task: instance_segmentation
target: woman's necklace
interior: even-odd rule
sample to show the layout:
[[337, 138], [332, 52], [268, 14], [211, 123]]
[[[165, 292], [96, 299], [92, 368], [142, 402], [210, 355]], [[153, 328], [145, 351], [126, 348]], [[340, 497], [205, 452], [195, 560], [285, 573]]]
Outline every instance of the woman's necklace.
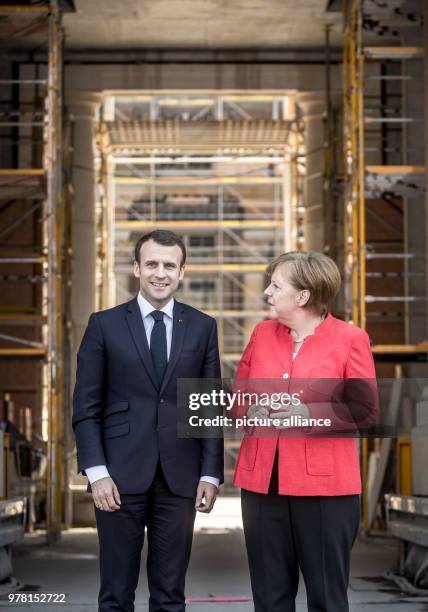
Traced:
[[306, 338], [307, 337], [311, 334], [306, 335], [308, 336], [303, 336], [300, 338], [293, 338], [293, 342], [296, 344], [303, 343], [303, 342]]
[[323, 316], [321, 316], [319, 321], [315, 327], [313, 331], [303, 336], [299, 337], [292, 337], [294, 344], [299, 344], [303, 343], [306, 338], [312, 335], [313, 335], [315, 328], [322, 322], [325, 317]]

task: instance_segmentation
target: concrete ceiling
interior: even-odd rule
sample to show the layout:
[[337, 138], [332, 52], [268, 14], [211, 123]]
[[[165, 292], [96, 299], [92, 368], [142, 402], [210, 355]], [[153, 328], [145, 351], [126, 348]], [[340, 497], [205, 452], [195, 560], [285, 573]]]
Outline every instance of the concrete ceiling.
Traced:
[[294, 49], [309, 49], [322, 48], [324, 44], [324, 29], [326, 24], [333, 24], [331, 39], [332, 46], [341, 46], [341, 13], [326, 13], [327, 0], [255, 0], [119, 0], [75, 0], [76, 13], [68, 13], [63, 17], [66, 31], [66, 48], [72, 50], [132, 50], [153, 48], [162, 49], [263, 49], [283, 48]]

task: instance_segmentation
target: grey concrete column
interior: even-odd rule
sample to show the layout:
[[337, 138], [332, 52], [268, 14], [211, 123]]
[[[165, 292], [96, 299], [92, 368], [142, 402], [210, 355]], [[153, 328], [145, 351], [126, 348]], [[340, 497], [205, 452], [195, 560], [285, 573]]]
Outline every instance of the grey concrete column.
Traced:
[[[71, 313], [72, 320], [70, 372], [71, 388], [74, 388], [77, 352], [90, 315], [95, 309], [95, 274], [96, 250], [94, 149], [93, 145], [94, 123], [100, 100], [99, 95], [86, 93], [74, 95], [70, 92], [66, 98], [66, 106], [73, 120], [72, 140], [73, 152], [72, 182], [73, 188], [72, 241], [72, 280]], [[68, 469], [70, 484], [83, 484], [86, 480], [76, 474], [76, 462], [71, 458]], [[74, 521], [72, 508], [73, 500], [69, 493], [66, 497], [66, 513], [70, 522]], [[74, 437], [69, 430], [70, 450], [74, 447]]]
[[95, 196], [94, 152], [93, 145], [94, 123], [99, 102], [98, 95], [83, 94], [75, 97], [71, 96], [67, 103], [67, 107], [74, 120], [72, 140], [73, 152], [72, 182], [74, 191], [73, 198], [72, 258], [72, 298], [73, 352], [75, 356], [90, 314], [95, 310], [95, 274], [96, 252]]
[[306, 212], [304, 224], [305, 232], [305, 251], [323, 251], [324, 245], [323, 184], [324, 156], [324, 129], [323, 120], [325, 108], [325, 97], [323, 92], [306, 92], [298, 95], [297, 100], [299, 106], [303, 112], [303, 116], [305, 123], [305, 135], [307, 156], [306, 161], [306, 174], [304, 194]]

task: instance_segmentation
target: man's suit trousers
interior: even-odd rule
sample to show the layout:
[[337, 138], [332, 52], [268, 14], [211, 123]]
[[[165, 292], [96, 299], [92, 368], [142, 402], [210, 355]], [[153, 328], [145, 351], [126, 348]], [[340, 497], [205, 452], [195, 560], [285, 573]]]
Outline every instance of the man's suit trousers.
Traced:
[[134, 601], [140, 570], [140, 561], [146, 527], [148, 543], [147, 572], [149, 589], [149, 612], [182, 612], [185, 608], [185, 576], [190, 557], [195, 516], [194, 499], [174, 495], [169, 490], [159, 465], [155, 478], [150, 488], [145, 494], [121, 495], [121, 508], [113, 513], [104, 512], [95, 508], [100, 550], [100, 570], [101, 580], [99, 596], [99, 612], [110, 612], [114, 611], [129, 612], [134, 611]]

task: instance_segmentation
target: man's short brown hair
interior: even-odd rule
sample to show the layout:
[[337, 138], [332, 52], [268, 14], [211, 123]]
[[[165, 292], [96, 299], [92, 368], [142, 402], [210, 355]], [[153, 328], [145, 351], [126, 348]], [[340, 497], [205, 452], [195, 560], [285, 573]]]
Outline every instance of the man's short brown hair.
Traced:
[[160, 230], [154, 230], [141, 236], [135, 245], [134, 260], [140, 265], [140, 250], [142, 245], [147, 241], [152, 240], [156, 243], [165, 246], [172, 246], [177, 245], [181, 249], [182, 255], [181, 266], [185, 265], [186, 257], [186, 249], [183, 240], [178, 235], [171, 231], [158, 229]]
[[280, 255], [271, 262], [267, 269], [267, 273], [270, 277], [278, 266], [285, 264], [287, 268], [287, 276], [289, 281], [296, 290], [307, 290], [311, 293], [309, 299], [305, 306], [320, 309], [320, 310], [327, 309], [339, 292], [341, 284], [341, 278], [339, 270], [336, 264], [331, 258], [324, 254], [316, 252], [291, 251]]

